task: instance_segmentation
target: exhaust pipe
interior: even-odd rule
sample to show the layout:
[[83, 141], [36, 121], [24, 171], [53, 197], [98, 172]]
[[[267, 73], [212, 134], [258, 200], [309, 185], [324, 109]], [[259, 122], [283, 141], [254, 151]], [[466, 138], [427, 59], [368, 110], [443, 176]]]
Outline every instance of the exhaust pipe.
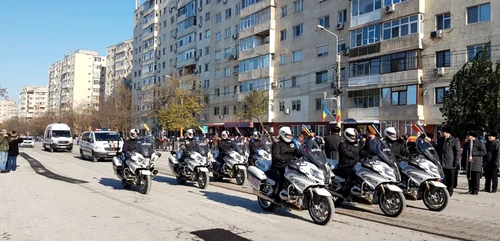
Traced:
[[253, 189], [253, 193], [257, 196], [267, 201], [269, 201], [275, 204], [277, 204], [273, 199], [261, 193], [260, 191]]
[[152, 171], [152, 177], [153, 177], [157, 176], [158, 172], [159, 171], [155, 169], [155, 170]]

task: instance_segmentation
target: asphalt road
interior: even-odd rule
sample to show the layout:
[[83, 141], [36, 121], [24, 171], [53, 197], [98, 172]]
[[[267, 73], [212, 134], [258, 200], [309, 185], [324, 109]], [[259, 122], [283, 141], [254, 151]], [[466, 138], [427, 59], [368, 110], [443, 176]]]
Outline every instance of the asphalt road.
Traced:
[[111, 162], [92, 162], [79, 159], [77, 146], [73, 153], [47, 153], [38, 146], [33, 149], [22, 149], [23, 156], [18, 158], [18, 171], [0, 175], [0, 240], [214, 240], [421, 240], [500, 240], [500, 195], [483, 193], [477, 196], [455, 194], [452, 198], [448, 208], [439, 213], [427, 211], [421, 201], [409, 202], [404, 214], [396, 219], [381, 215], [378, 207], [345, 205], [338, 209], [331, 222], [326, 227], [313, 224], [307, 211], [302, 212], [279, 210], [275, 213], [265, 213], [259, 206], [254, 195], [249, 194], [246, 186], [241, 187], [229, 182], [213, 183], [205, 190], [200, 190], [195, 184], [179, 185], [169, 174], [165, 153], [158, 163], [161, 174], [154, 179], [150, 195], [143, 195], [134, 190], [124, 190], [113, 172]]

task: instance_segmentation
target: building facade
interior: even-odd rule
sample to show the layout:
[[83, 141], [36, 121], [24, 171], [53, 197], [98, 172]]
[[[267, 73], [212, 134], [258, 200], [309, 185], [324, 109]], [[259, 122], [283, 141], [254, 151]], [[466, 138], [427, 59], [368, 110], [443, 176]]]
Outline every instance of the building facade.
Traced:
[[4, 123], [4, 122], [9, 120], [10, 119], [18, 116], [18, 107], [15, 101], [11, 100], [0, 100], [0, 123]]
[[107, 48], [106, 67], [106, 75], [105, 80], [101, 82], [100, 92], [101, 94], [100, 99], [101, 103], [106, 100], [111, 96], [115, 96], [115, 85], [119, 83], [131, 83], [131, 78], [133, 58], [133, 52], [132, 39], [131, 39], [112, 45]]
[[18, 117], [27, 120], [42, 116], [44, 115], [48, 108], [49, 97], [48, 96], [48, 86], [24, 86], [19, 98], [19, 112]]
[[64, 59], [53, 64], [49, 68], [49, 102], [48, 106], [50, 111], [57, 112], [73, 109], [81, 109], [90, 107], [98, 109], [99, 107], [101, 82], [105, 82], [106, 61], [106, 57], [99, 56], [97, 52], [88, 50], [77, 50], [72, 54], [65, 56]]

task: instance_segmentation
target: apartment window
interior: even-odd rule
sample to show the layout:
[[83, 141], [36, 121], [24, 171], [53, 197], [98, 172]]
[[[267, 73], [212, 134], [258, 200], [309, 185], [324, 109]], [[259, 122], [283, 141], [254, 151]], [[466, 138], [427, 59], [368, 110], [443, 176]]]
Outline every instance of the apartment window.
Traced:
[[218, 13], [217, 15], [216, 13], [216, 23], [220, 23], [222, 19], [221, 14], [222, 13]]
[[293, 26], [293, 37], [297, 37], [302, 35], [303, 33], [303, 24], [298, 24], [300, 25]]
[[406, 0], [385, 0], [384, 2], [384, 6], [388, 6], [388, 5], [400, 3], [408, 1]]
[[287, 5], [285, 5], [281, 7], [281, 16], [282, 18], [287, 16]]
[[340, 75], [341, 75], [340, 79], [341, 77], [341, 81], [345, 81], [345, 75], [346, 77], [345, 71], [345, 67], [342, 67], [341, 70]]
[[338, 23], [345, 23], [347, 20], [347, 10], [345, 9], [338, 12]]
[[219, 115], [219, 107], [214, 107], [214, 115]]
[[204, 80], [203, 88], [209, 88], [209, 80]]
[[225, 18], [228, 19], [231, 17], [231, 8], [227, 9], [225, 11]]
[[215, 78], [217, 79], [221, 78], [221, 70], [216, 70], [215, 73]]
[[380, 74], [380, 60], [381, 59], [377, 58], [376, 59], [366, 60], [354, 62], [349, 63], [350, 67], [350, 77], [364, 76], [367, 75], [375, 75]]
[[315, 110], [322, 110], [324, 105], [325, 105], [325, 100], [321, 98], [316, 98], [315, 101]]
[[211, 3], [211, 0], [207, 0], [205, 1], [206, 3], [205, 4], [207, 5]]
[[206, 47], [205, 48], [205, 55], [208, 55], [210, 52], [210, 47], [208, 46]]
[[436, 67], [448, 67], [451, 65], [451, 61], [450, 50], [444, 50], [446, 51], [442, 51], [436, 52]]
[[229, 107], [224, 106], [223, 109], [223, 115], [229, 115]]
[[218, 88], [214, 89], [215, 92], [215, 96], [218, 97], [220, 96], [220, 88]]
[[284, 101], [280, 101], [279, 104], [279, 111], [282, 112], [285, 110], [285, 102]]
[[211, 33], [210, 29], [208, 30], [206, 30], [205, 33], [205, 38], [210, 38], [211, 37]]
[[322, 84], [327, 82], [328, 80], [328, 71], [324, 70], [326, 71], [316, 72], [316, 84]]
[[351, 31], [351, 48], [359, 47], [380, 42], [381, 30], [381, 26], [380, 24], [377, 24], [369, 26], [363, 28]]
[[[467, 57], [469, 62], [472, 62], [476, 57], [477, 56], [479, 57], [480, 54], [486, 46], [486, 44], [479, 44], [481, 45], [477, 45], [467, 46]], [[491, 47], [488, 47], [488, 58], [491, 59]]]
[[239, 72], [245, 72], [268, 67], [271, 59], [271, 55], [269, 54], [265, 54], [267, 55], [264, 55], [240, 61], [239, 70]]
[[285, 78], [280, 78], [279, 81], [279, 89], [287, 88], [286, 87], [286, 82]]
[[296, 50], [298, 51], [293, 51], [292, 54], [292, 62], [301, 62], [302, 60], [302, 50]]
[[[255, 79], [246, 81], [242, 81], [239, 86], [240, 92], [241, 93], [246, 93], [250, 91], [257, 90], [265, 90], [269, 88], [269, 78], [261, 78], [259, 79]], [[237, 89], [235, 85], [235, 94]]]
[[286, 29], [282, 30], [280, 32], [280, 41], [282, 41], [286, 40], [287, 33]]
[[271, 18], [271, 13], [270, 8], [267, 8], [250, 15], [240, 19], [240, 30], [243, 30], [262, 23], [269, 21]]
[[365, 108], [380, 107], [380, 90], [378, 89], [368, 89], [370, 90], [366, 90], [352, 91], [348, 92], [349, 102], [349, 108]]
[[295, 12], [298, 12], [303, 10], [303, 5], [304, 1], [302, 0], [296, 0], [298, 1], [294, 1], [294, 8]]
[[372, 12], [376, 10], [381, 9], [381, 0], [352, 0], [351, 3], [351, 8], [352, 16], [354, 17], [360, 15], [361, 15]]
[[221, 41], [222, 37], [222, 33], [221, 32], [217, 32], [216, 35], [216, 39], [214, 40], [218, 41]]
[[225, 30], [225, 38], [231, 38], [231, 28], [229, 28]]
[[238, 4], [236, 4], [235, 9], [236, 9], [236, 13], [237, 15], [240, 14], [241, 10], [241, 6], [238, 2]]
[[451, 15], [448, 11], [448, 13], [441, 14], [436, 16], [436, 26], [437, 30], [441, 30], [448, 29], [451, 27]]
[[475, 23], [479, 22], [490, 21], [491, 16], [490, 7], [490, 3], [480, 5], [476, 6], [467, 8], [467, 22], [468, 24]]
[[417, 87], [416, 85], [412, 85], [410, 86], [397, 86], [399, 87], [386, 88], [382, 89], [382, 98], [383, 104], [384, 106], [395, 105], [415, 105], [417, 102]]
[[285, 65], [286, 63], [286, 54], [280, 54], [280, 65]]
[[231, 68], [229, 67], [227, 68], [225, 68], [225, 77], [227, 77], [231, 76]]
[[205, 64], [205, 72], [208, 72], [209, 70], [209, 64]]
[[326, 28], [329, 28], [330, 26], [330, 22], [329, 15], [325, 16], [324, 16], [318, 19], [318, 24]]
[[231, 48], [227, 48], [225, 49], [224, 50], [224, 54], [225, 58], [228, 58], [231, 54], [232, 56], [232, 53]]
[[418, 67], [418, 52], [415, 50], [409, 51], [396, 53], [388, 55], [382, 56], [380, 59], [381, 65], [381, 69], [380, 73], [382, 74], [395, 72], [408, 70], [417, 69]]
[[328, 45], [326, 44], [318, 46], [317, 47], [317, 56], [320, 57], [324, 56], [328, 56]]
[[294, 88], [292, 87], [297, 87], [299, 86], [298, 81], [298, 77], [296, 76], [292, 76], [291, 79], [291, 87]]
[[205, 21], [209, 21], [210, 19], [210, 15], [211, 17], [210, 12], [207, 12], [205, 15]]
[[292, 111], [301, 111], [301, 100], [295, 100], [293, 101], [292, 102]]
[[230, 95], [229, 94], [229, 87], [224, 87], [224, 96]]
[[445, 96], [449, 90], [449, 87], [437, 87], [439, 88], [435, 88], [435, 103], [438, 104], [443, 104], [444, 102]]
[[384, 23], [383, 26], [383, 36], [384, 40], [400, 37], [419, 32], [418, 24], [419, 25], [418, 21], [419, 15], [413, 15], [415, 16], [411, 16], [399, 19]]
[[345, 40], [339, 40], [338, 43], [338, 51], [337, 49], [338, 53], [339, 53], [343, 52], [346, 48], [346, 44]]

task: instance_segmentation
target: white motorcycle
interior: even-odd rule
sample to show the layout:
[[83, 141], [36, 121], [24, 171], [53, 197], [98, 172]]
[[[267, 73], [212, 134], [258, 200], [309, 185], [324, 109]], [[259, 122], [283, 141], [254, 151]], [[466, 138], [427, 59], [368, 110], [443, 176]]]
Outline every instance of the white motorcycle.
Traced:
[[158, 174], [158, 170], [155, 167], [155, 163], [161, 155], [160, 153], [153, 150], [153, 144], [150, 137], [145, 137], [135, 141], [135, 150], [140, 150], [139, 152], [129, 153], [122, 153], [121, 155], [113, 157], [113, 169], [115, 174], [121, 180], [123, 188], [130, 188], [133, 186], [139, 186], [140, 192], [144, 194], [148, 194], [151, 188], [151, 180]]
[[[176, 175], [176, 179], [179, 184], [185, 184], [187, 180], [192, 181], [196, 181], [200, 189], [206, 189], [209, 184], [209, 168], [210, 164], [209, 155], [209, 148], [208, 143], [201, 142], [195, 141], [194, 145], [194, 149], [191, 153], [182, 153], [182, 151], [175, 152], [173, 151], [170, 153], [172, 154], [169, 158], [169, 166], [174, 174]], [[178, 161], [183, 154], [187, 155], [186, 156], [183, 161]]]
[[399, 185], [408, 199], [415, 200], [422, 200], [427, 208], [432, 211], [441, 211], [445, 209], [449, 200], [449, 194], [446, 186], [441, 181], [444, 174], [435, 150], [430, 144], [425, 141], [424, 137], [419, 137], [416, 142], [417, 148], [419, 154], [408, 159], [400, 162], [398, 166], [402, 175], [402, 179]]
[[249, 154], [248, 145], [243, 138], [239, 138], [232, 141], [231, 149], [228, 154], [223, 157], [224, 163], [222, 167], [219, 167], [219, 162], [212, 162], [212, 170], [215, 181], [222, 181], [224, 177], [229, 178], [235, 178], [238, 185], [243, 185], [246, 179], [247, 174], [247, 170], [246, 166], [248, 161]]
[[337, 168], [339, 162], [335, 161], [330, 162], [335, 175], [328, 189], [335, 199], [335, 206], [339, 207], [345, 200], [351, 202], [360, 202], [372, 204], [378, 204], [383, 213], [390, 217], [397, 217], [402, 213], [406, 206], [406, 201], [402, 190], [396, 185], [399, 183], [397, 169], [387, 164], [392, 162], [390, 157], [383, 151], [389, 149], [379, 139], [375, 139], [376, 144], [370, 144], [371, 152], [377, 156], [370, 158], [366, 158], [354, 166], [352, 170], [355, 174], [350, 177], [350, 183], [346, 186], [346, 180], [340, 176], [349, 176], [341, 169]]
[[[327, 164], [325, 154], [313, 140], [310, 140], [306, 146], [306, 150], [303, 157], [293, 160], [285, 169], [283, 184], [283, 189], [277, 190], [278, 173], [274, 173], [271, 169], [271, 161], [265, 160], [256, 160], [256, 166], [248, 167], [248, 180], [258, 200], [260, 206], [267, 211], [274, 211], [277, 207], [286, 208], [292, 208], [296, 210], [308, 209], [311, 217], [316, 224], [325, 225], [330, 221], [335, 209], [331, 194], [325, 188], [325, 181], [329, 180], [331, 172]], [[272, 179], [268, 176], [274, 176]]]

